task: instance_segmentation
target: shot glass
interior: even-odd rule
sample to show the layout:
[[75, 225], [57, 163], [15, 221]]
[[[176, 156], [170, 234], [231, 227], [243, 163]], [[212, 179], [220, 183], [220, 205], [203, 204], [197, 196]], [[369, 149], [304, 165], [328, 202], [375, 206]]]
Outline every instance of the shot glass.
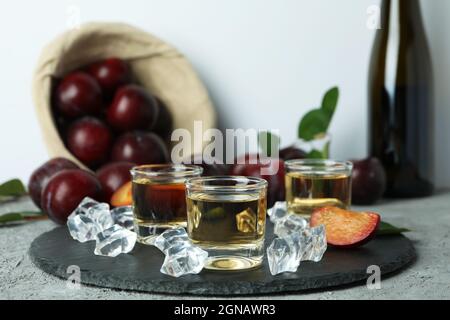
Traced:
[[351, 175], [353, 166], [351, 162], [347, 161], [340, 161], [321, 159], [301, 159], [285, 161], [285, 176], [286, 198], [288, 211], [308, 218], [315, 209], [327, 206], [334, 206], [346, 209], [350, 207], [351, 203]]
[[188, 234], [191, 241], [196, 245], [207, 251], [209, 255], [205, 268], [212, 270], [240, 270], [256, 268], [261, 264], [264, 254], [264, 240], [267, 204], [267, 182], [262, 179], [251, 177], [224, 176], [204, 177], [189, 179], [186, 184], [186, 190], [188, 217]]
[[156, 237], [167, 229], [181, 226], [186, 227], [187, 223], [187, 217], [185, 187], [185, 183], [188, 178], [199, 177], [203, 171], [201, 167], [193, 165], [157, 164], [155, 165], [146, 165], [134, 167], [131, 171], [132, 179], [132, 190], [134, 223], [135, 231], [137, 234], [137, 241], [144, 244], [152, 244]]

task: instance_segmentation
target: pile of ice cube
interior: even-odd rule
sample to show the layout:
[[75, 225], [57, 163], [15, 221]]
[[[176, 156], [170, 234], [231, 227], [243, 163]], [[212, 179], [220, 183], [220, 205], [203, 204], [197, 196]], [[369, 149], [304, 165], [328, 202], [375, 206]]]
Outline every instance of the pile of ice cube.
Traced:
[[325, 229], [323, 225], [315, 227], [310, 227], [307, 220], [297, 215], [287, 213], [286, 202], [277, 202], [269, 211], [270, 221], [274, 223], [274, 232], [277, 236], [267, 249], [267, 256], [271, 274], [274, 275], [285, 272], [296, 272], [302, 260], [303, 261], [310, 261], [319, 262], [322, 258], [327, 248]]
[[[100, 203], [86, 196], [68, 218], [67, 225], [71, 236], [76, 240], [83, 243], [89, 241], [96, 240], [96, 246], [94, 252], [97, 255], [115, 257], [122, 253], [127, 253], [131, 252], [135, 245], [137, 237], [136, 233], [132, 231], [133, 227], [133, 214], [131, 206], [120, 207], [110, 210], [108, 203]], [[198, 274], [203, 268], [208, 256], [207, 252], [193, 245], [190, 241], [184, 228], [168, 229], [156, 238], [153, 245], [163, 252], [166, 256], [160, 271], [165, 274], [176, 277], [188, 274]]]
[[71, 236], [76, 240], [83, 243], [89, 241], [96, 240], [95, 254], [103, 256], [115, 257], [122, 253], [129, 253], [134, 247], [136, 242], [137, 236], [133, 231], [133, 218], [131, 206], [121, 207], [110, 210], [108, 203], [100, 203], [86, 196], [68, 218], [67, 225]]
[[165, 254], [165, 258], [162, 266], [160, 272], [174, 277], [178, 277], [189, 274], [199, 274], [203, 268], [208, 257], [208, 253], [200, 248], [192, 244], [192, 243], [189, 239], [185, 229], [181, 227], [179, 228], [169, 229], [164, 232], [155, 239], [154, 244], [157, 248]]

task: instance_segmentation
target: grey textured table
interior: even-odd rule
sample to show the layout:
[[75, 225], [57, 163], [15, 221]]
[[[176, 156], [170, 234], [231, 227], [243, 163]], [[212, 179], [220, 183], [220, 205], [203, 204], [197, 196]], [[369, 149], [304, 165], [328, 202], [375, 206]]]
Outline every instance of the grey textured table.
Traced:
[[[403, 226], [415, 230], [407, 235], [414, 243], [418, 257], [416, 261], [405, 269], [386, 278], [382, 278], [381, 289], [377, 290], [370, 290], [363, 284], [342, 288], [336, 288], [331, 291], [269, 296], [239, 297], [239, 299], [359, 299], [450, 299], [450, 192], [440, 192], [433, 197], [420, 199], [397, 201], [386, 201], [369, 209], [380, 212], [385, 220], [399, 226]], [[14, 226], [0, 227], [0, 299], [173, 299], [192, 298], [193, 296], [178, 296], [146, 294], [83, 286], [79, 289], [69, 289], [65, 281], [53, 276], [46, 274], [33, 265], [28, 256], [27, 251], [32, 240], [41, 233], [51, 230], [55, 226], [49, 221], [40, 221]], [[22, 205], [24, 209], [32, 206], [25, 200]], [[2, 205], [0, 209], [0, 214], [5, 212], [9, 209]], [[359, 210], [364, 207], [355, 207]]]

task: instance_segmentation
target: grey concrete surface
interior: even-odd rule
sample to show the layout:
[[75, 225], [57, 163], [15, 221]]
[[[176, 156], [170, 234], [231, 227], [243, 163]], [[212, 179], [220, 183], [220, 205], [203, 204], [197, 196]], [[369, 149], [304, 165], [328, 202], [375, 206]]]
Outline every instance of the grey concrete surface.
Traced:
[[[429, 198], [409, 200], [385, 201], [371, 208], [357, 207], [353, 208], [359, 210], [369, 209], [380, 213], [385, 221], [414, 230], [406, 235], [413, 241], [417, 252], [418, 259], [409, 266], [396, 274], [382, 278], [380, 290], [369, 290], [364, 283], [342, 288], [333, 288], [326, 291], [297, 293], [271, 296], [258, 296], [236, 297], [238, 299], [375, 299], [450, 299], [450, 192], [446, 191]], [[33, 265], [28, 256], [27, 251], [30, 244], [35, 237], [54, 228], [54, 224], [49, 221], [40, 221], [17, 225], [0, 227], [0, 299], [159, 299], [176, 299], [205, 298], [195, 296], [159, 295], [115, 290], [85, 286], [82, 285], [80, 289], [69, 289], [65, 281], [53, 276], [46, 274]], [[0, 214], [11, 210], [11, 206], [0, 205]], [[24, 208], [30, 208], [30, 204], [26, 200], [20, 205]]]

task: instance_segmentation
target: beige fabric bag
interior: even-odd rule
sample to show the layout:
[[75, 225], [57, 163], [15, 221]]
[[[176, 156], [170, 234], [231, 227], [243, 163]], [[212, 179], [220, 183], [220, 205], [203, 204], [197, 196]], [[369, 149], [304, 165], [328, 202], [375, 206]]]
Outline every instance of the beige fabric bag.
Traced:
[[[50, 103], [51, 93], [51, 77], [61, 77], [71, 71], [95, 61], [114, 56], [121, 58], [127, 61], [139, 83], [161, 99], [172, 113], [174, 118], [174, 128], [185, 128], [190, 131], [193, 138], [193, 125], [196, 120], [202, 121], [203, 130], [215, 127], [216, 115], [206, 89], [185, 57], [174, 48], [148, 33], [129, 25], [116, 23], [88, 23], [75, 30], [67, 31], [52, 42], [44, 49], [35, 72], [33, 82], [33, 97], [38, 118], [48, 151], [51, 157], [60, 156], [73, 160], [81, 165], [70, 153], [65, 147], [53, 122]], [[197, 153], [202, 150], [193, 150]]]

